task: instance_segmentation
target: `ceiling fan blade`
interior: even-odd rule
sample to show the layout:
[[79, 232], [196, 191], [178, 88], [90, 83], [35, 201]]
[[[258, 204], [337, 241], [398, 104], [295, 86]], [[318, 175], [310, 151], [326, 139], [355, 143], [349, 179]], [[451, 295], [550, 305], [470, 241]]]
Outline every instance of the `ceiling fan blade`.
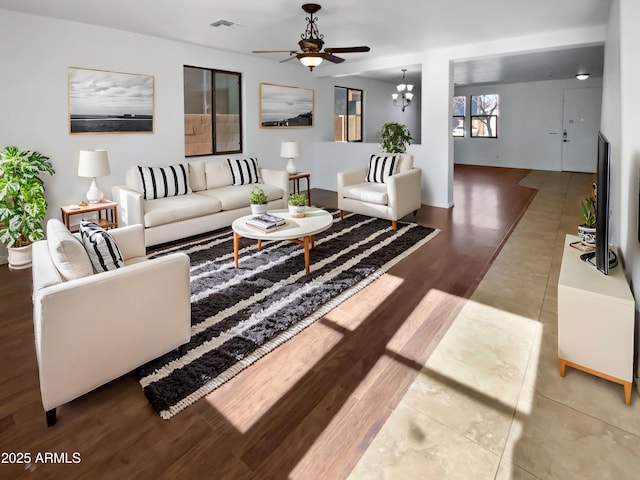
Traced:
[[254, 53], [288, 53], [291, 55], [292, 55], [298, 52], [295, 51], [289, 50], [261, 50], [255, 51], [255, 50], [251, 52]]
[[370, 51], [370, 47], [366, 46], [359, 46], [357, 47], [336, 47], [332, 48], [330, 47], [325, 49], [324, 51], [328, 53], [347, 53], [364, 52], [368, 52]]
[[294, 54], [295, 52], [290, 55], [293, 55], [289, 57], [278, 62], [281, 63], [287, 62], [293, 59], [295, 59], [298, 57]]
[[345, 59], [338, 57], [329, 53], [324, 52], [326, 53], [321, 54], [324, 59], [331, 62], [336, 63], [341, 63], [345, 61]]

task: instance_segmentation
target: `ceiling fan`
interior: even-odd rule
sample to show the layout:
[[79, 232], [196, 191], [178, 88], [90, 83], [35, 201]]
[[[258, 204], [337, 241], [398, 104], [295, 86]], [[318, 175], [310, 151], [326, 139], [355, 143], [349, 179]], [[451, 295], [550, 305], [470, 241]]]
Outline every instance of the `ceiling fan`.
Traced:
[[305, 32], [301, 35], [301, 39], [298, 43], [300, 50], [264, 50], [254, 51], [251, 53], [289, 53], [290, 57], [280, 62], [281, 63], [297, 58], [300, 62], [311, 70], [325, 60], [335, 63], [343, 63], [344, 59], [333, 54], [336, 53], [370, 52], [369, 46], [324, 48], [322, 52], [324, 44], [323, 35], [319, 33], [316, 23], [319, 17], [313, 15], [321, 9], [321, 5], [310, 3], [302, 5], [302, 9], [310, 15], [305, 18], [307, 24]]

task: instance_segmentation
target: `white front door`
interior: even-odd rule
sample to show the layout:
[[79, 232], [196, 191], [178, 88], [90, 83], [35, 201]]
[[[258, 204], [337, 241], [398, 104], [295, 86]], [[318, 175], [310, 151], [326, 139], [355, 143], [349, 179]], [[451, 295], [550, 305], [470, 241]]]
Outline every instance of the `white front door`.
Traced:
[[564, 89], [562, 167], [562, 171], [585, 172], [592, 173], [596, 172], [597, 150], [597, 136], [600, 124], [600, 120], [602, 96], [602, 91], [600, 87], [590, 88]]

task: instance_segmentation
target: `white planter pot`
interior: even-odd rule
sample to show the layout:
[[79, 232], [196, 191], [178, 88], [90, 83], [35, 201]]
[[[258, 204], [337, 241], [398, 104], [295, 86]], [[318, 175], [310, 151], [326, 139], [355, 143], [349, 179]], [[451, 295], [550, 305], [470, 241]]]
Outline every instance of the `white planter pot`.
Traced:
[[251, 211], [253, 215], [259, 215], [267, 213], [267, 204], [251, 204]]
[[32, 263], [32, 245], [30, 244], [24, 247], [8, 247], [8, 257], [9, 269], [14, 270], [20, 270], [30, 268]]
[[290, 205], [288, 206], [289, 212], [292, 218], [303, 218], [307, 207], [305, 206], [296, 206]]
[[584, 225], [578, 225], [578, 231], [579, 237], [584, 245], [594, 246], [596, 243], [596, 227], [588, 227]]

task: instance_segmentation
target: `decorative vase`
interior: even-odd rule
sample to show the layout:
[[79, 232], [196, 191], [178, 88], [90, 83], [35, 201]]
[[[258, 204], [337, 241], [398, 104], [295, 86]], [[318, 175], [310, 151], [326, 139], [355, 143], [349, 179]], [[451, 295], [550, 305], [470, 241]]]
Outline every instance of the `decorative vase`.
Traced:
[[595, 246], [596, 242], [596, 227], [589, 227], [583, 224], [578, 226], [578, 234], [581, 241], [584, 245]]
[[251, 204], [251, 211], [253, 215], [261, 215], [267, 213], [267, 204]]
[[298, 206], [290, 205], [288, 206], [289, 212], [292, 218], [302, 218], [305, 216], [306, 206]]
[[30, 268], [32, 264], [32, 244], [21, 247], [8, 247], [8, 265], [10, 270], [20, 270]]

